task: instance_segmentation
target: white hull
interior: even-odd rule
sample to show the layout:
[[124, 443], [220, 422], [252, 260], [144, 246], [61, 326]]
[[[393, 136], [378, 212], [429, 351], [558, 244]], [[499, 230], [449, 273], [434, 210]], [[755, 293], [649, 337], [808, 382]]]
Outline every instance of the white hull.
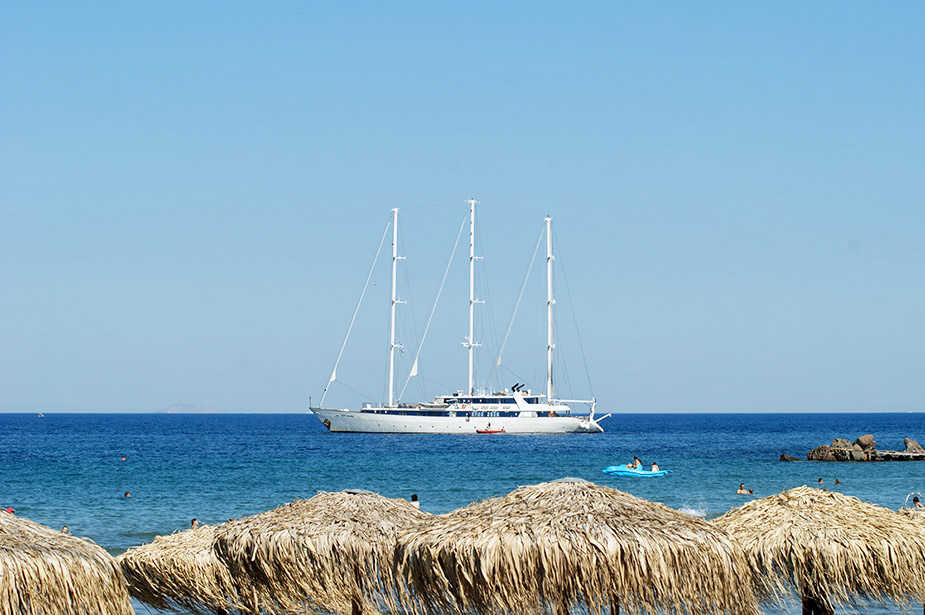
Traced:
[[407, 415], [377, 413], [348, 410], [313, 408], [315, 415], [333, 432], [477, 434], [477, 430], [499, 430], [503, 429], [505, 434], [570, 433], [600, 433], [604, 430], [587, 416], [503, 417], [495, 416], [487, 417]]

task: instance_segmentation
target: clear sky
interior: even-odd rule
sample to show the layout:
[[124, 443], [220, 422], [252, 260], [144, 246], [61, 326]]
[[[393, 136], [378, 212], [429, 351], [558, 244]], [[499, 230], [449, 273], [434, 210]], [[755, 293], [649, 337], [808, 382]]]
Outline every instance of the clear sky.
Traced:
[[[551, 215], [599, 409], [614, 412], [711, 411], [925, 411], [925, 4], [918, 2], [645, 3], [641, 2], [394, 3], [390, 2], [10, 2], [0, 14], [0, 410], [157, 411], [182, 400], [218, 411], [299, 412], [321, 395], [391, 208], [401, 208], [406, 331], [421, 330], [469, 197], [478, 198], [487, 304], [479, 308], [502, 336], [545, 215]], [[378, 268], [328, 402], [343, 406], [352, 390], [383, 399], [385, 369], [387, 261]], [[422, 364], [433, 382], [456, 389], [465, 386], [465, 261], [450, 270], [447, 315], [436, 316]], [[542, 389], [542, 279], [524, 301], [524, 334], [510, 342], [504, 364]], [[581, 354], [568, 367], [572, 384], [586, 382]], [[560, 308], [570, 303], [558, 278]]]

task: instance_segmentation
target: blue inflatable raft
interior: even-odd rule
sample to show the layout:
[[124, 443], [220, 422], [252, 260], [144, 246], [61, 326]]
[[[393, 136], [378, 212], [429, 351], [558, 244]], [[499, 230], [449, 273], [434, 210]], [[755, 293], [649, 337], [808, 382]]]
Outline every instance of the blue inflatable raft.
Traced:
[[634, 469], [630, 468], [625, 465], [616, 465], [605, 468], [602, 472], [611, 476], [624, 477], [662, 477], [671, 474], [671, 470], [661, 470], [657, 471], [645, 470], [641, 468]]

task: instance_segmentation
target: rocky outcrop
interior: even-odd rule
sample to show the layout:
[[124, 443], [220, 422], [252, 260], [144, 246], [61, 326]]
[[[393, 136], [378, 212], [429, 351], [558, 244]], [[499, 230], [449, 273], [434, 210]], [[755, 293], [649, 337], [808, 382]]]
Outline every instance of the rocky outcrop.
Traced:
[[834, 454], [835, 449], [828, 445], [822, 445], [813, 449], [807, 453], [807, 461], [836, 461], [835, 452]]
[[787, 454], [781, 454], [779, 460], [780, 461], [799, 461], [798, 459], [791, 456]]
[[[840, 438], [833, 439], [831, 445], [821, 445], [811, 450], [806, 457], [808, 461], [830, 461], [853, 462], [884, 461], [925, 461], [925, 449], [916, 441], [910, 438], [904, 438], [905, 450], [877, 450], [875, 438], [869, 433], [856, 439], [853, 443], [846, 439]], [[781, 455], [780, 460], [785, 461], [794, 460], [787, 455]]]

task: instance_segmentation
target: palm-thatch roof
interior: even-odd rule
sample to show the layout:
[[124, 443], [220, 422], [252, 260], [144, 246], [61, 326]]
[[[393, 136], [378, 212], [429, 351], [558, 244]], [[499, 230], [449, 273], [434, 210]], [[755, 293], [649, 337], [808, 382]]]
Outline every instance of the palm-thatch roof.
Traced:
[[232, 610], [260, 610], [247, 602], [249, 595], [241, 583], [245, 579], [234, 580], [227, 566], [216, 555], [213, 549], [215, 527], [207, 525], [164, 536], [159, 536], [151, 543], [131, 548], [116, 558], [128, 583], [129, 592], [137, 599], [160, 609], [188, 610], [200, 613]]
[[917, 508], [913, 508], [903, 507], [898, 510], [898, 512], [909, 519], [921, 524], [925, 524], [925, 509]]
[[67, 535], [42, 525], [4, 512], [0, 512], [0, 615], [20, 615], [24, 613], [57, 613], [65, 615], [96, 613], [103, 615], [129, 615], [133, 612], [123, 578], [112, 557], [96, 544], [84, 539]]
[[720, 612], [742, 614], [757, 612], [750, 577], [741, 548], [729, 536], [706, 521], [617, 490], [573, 479], [518, 488], [506, 496], [481, 501], [438, 517], [428, 525], [401, 533], [395, 559], [411, 610], [428, 612], [531, 613], [568, 613], [574, 605], [582, 604], [591, 612], [685, 612], [692, 615]]
[[383, 604], [394, 608], [391, 589], [393, 585], [391, 564], [396, 535], [402, 530], [433, 517], [404, 500], [387, 498], [370, 492], [344, 491], [335, 493], [321, 492], [309, 499], [297, 501], [267, 512], [229, 522], [216, 531], [215, 546], [217, 553], [229, 566], [234, 576], [245, 575], [253, 581], [263, 608], [271, 612], [312, 611], [326, 613], [350, 613], [378, 611]]
[[916, 521], [925, 522], [925, 507], [920, 506], [920, 500], [925, 500], [925, 495], [920, 492], [910, 492], [907, 496], [902, 507], [899, 508], [898, 512]]
[[869, 599], [925, 602], [925, 532], [912, 520], [891, 510], [864, 502], [844, 494], [806, 487], [799, 487], [779, 494], [749, 502], [714, 520], [716, 525], [730, 532], [744, 548], [761, 595], [782, 602], [794, 592], [806, 601], [818, 603], [821, 612], [831, 611], [833, 604], [849, 604], [857, 596]]

